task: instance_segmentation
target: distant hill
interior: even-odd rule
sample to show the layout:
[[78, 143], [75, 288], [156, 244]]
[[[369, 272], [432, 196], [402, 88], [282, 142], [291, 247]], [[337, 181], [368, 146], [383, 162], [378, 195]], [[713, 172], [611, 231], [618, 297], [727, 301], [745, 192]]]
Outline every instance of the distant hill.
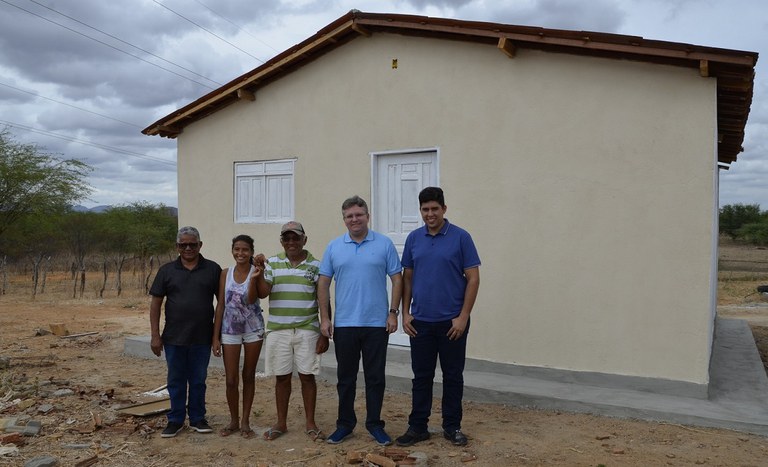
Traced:
[[[101, 205], [90, 208], [80, 205], [76, 205], [71, 207], [72, 211], [79, 212], [87, 212], [102, 213], [112, 208], [112, 205]], [[178, 217], [178, 208], [169, 206], [167, 208], [170, 215]]]

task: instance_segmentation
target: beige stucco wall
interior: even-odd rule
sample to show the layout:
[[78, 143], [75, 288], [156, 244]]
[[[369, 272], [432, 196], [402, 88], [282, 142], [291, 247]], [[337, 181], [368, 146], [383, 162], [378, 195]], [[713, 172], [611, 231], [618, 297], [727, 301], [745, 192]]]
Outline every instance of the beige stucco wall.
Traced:
[[[320, 257], [327, 241], [343, 232], [339, 208], [342, 199], [356, 193], [371, 201], [371, 151], [439, 147], [439, 177], [447, 197], [448, 219], [472, 232], [483, 260], [480, 295], [474, 313], [468, 353], [473, 358], [519, 365], [644, 377], [707, 384], [712, 318], [712, 247], [715, 194], [715, 80], [699, 77], [698, 70], [522, 50], [512, 60], [492, 46], [381, 34], [355, 40], [257, 92], [256, 102], [240, 102], [187, 127], [179, 139], [179, 223], [199, 226], [205, 243], [203, 254], [230, 265], [229, 240], [238, 233], [250, 233], [265, 254], [279, 251], [278, 225], [233, 225], [233, 162], [296, 157], [296, 217], [308, 228], [310, 250]], [[398, 58], [398, 69], [391, 69], [391, 59]]]

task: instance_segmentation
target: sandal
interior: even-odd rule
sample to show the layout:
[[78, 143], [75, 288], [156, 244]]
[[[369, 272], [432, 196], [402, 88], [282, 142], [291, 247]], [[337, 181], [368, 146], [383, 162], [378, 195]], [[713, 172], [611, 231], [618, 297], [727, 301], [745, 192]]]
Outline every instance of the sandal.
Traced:
[[239, 431], [239, 427], [230, 427], [228, 426], [220, 430], [219, 434], [221, 437], [225, 437], [229, 436], [234, 433]]
[[264, 439], [268, 441], [272, 441], [278, 438], [284, 434], [282, 431], [274, 428], [269, 428], [263, 435]]
[[306, 432], [307, 435], [312, 441], [323, 440], [325, 439], [325, 436], [322, 431], [318, 428], [316, 429], [308, 429]]
[[255, 434], [253, 430], [249, 428], [250, 429], [242, 429], [241, 432], [241, 436], [246, 439], [248, 439], [252, 438]]

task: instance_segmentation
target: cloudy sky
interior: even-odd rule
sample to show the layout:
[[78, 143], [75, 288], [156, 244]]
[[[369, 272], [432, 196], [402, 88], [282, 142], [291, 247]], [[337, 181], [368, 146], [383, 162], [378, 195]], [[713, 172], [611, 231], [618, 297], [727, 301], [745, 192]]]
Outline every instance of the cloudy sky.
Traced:
[[[0, 128], [6, 127], [18, 142], [33, 143], [61, 157], [80, 159], [95, 168], [88, 181], [96, 189], [85, 205], [122, 204], [141, 201], [177, 206], [175, 161], [177, 141], [139, 133], [149, 124], [257, 66], [278, 53], [298, 43], [353, 8], [368, 12], [415, 14], [469, 20], [636, 35], [654, 39], [763, 53], [768, 51], [768, 1], [764, 0], [345, 0], [93, 0], [62, 1], [46, 0], [0, 0]], [[742, 153], [730, 170], [721, 172], [720, 204], [756, 203], [768, 211], [768, 56], [758, 60], [755, 92]]]

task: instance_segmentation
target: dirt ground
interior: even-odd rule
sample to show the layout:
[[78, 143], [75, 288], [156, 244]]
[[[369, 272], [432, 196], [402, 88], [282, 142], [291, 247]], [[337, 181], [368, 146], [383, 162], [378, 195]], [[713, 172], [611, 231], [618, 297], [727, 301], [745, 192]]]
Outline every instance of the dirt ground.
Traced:
[[[386, 454], [392, 457], [421, 453], [432, 466], [457, 466], [461, 465], [642, 466], [672, 465], [763, 466], [768, 455], [768, 438], [739, 432], [470, 402], [465, 403], [464, 431], [471, 438], [468, 447], [454, 447], [435, 432], [430, 440], [405, 449], [386, 450], [375, 445], [360, 425], [351, 439], [337, 446], [312, 441], [304, 434], [302, 404], [296, 377], [289, 413], [289, 432], [274, 441], [237, 436], [220, 437], [216, 432], [228, 422], [223, 371], [212, 367], [208, 381], [208, 419], [217, 431], [208, 435], [185, 430], [172, 440], [159, 437], [165, 423], [165, 416], [134, 417], [118, 414], [117, 408], [153, 399], [143, 394], [165, 383], [165, 362], [161, 359], [143, 360], [122, 356], [124, 336], [149, 334], [148, 299], [142, 296], [115, 298], [54, 299], [48, 293], [31, 300], [28, 295], [11, 293], [0, 298], [0, 419], [16, 419], [16, 426], [39, 420], [43, 426], [37, 436], [23, 437], [19, 448], [7, 443], [0, 446], [0, 465], [22, 465], [36, 457], [51, 456], [62, 466], [89, 465], [130, 466], [325, 466], [348, 465], [348, 455], [355, 452]], [[768, 349], [768, 303], [758, 295], [747, 296], [760, 284], [768, 284], [768, 272], [722, 272], [719, 283], [720, 314], [749, 319], [762, 348]], [[273, 380], [259, 375], [251, 425], [260, 434], [274, 422]], [[393, 438], [406, 430], [410, 401], [408, 394], [387, 392], [382, 415]], [[336, 411], [336, 393], [332, 382], [319, 383], [317, 422], [326, 434], [333, 431]], [[721, 253], [768, 259], [768, 251], [732, 246]], [[94, 333], [76, 338], [38, 333], [56, 323], [62, 323], [71, 334]], [[364, 416], [363, 392], [358, 394], [358, 416]]]

